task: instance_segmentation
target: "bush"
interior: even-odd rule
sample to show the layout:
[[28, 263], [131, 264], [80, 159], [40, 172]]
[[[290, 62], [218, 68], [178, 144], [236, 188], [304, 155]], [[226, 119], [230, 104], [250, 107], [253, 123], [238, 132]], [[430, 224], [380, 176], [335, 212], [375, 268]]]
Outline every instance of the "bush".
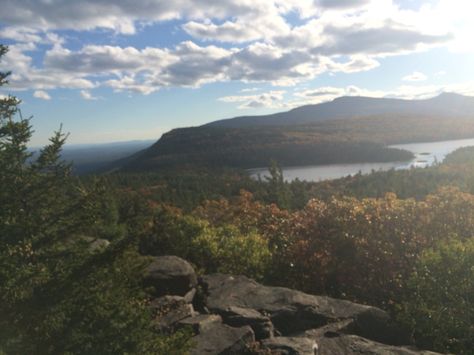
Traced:
[[260, 235], [254, 231], [244, 234], [239, 231], [237, 227], [228, 225], [223, 227], [215, 228], [207, 228], [206, 233], [202, 233], [192, 242], [196, 253], [201, 260], [201, 264], [208, 263], [215, 266], [215, 270], [207, 270], [233, 274], [242, 274], [257, 279], [261, 279], [270, 264], [271, 258], [271, 253], [268, 246], [268, 242]]
[[429, 250], [423, 253], [408, 284], [408, 293], [401, 309], [400, 319], [412, 327], [415, 338], [420, 346], [430, 348], [442, 352], [450, 352], [458, 354], [471, 354], [474, 346], [474, 237], [464, 242], [455, 239], [441, 244], [438, 248]]
[[165, 207], [161, 207], [155, 211], [150, 229], [144, 232], [140, 239], [140, 253], [147, 255], [175, 255], [187, 259], [191, 258], [192, 250], [192, 241], [200, 235], [204, 231], [208, 224], [204, 221], [190, 216], [183, 216], [179, 211]]
[[253, 229], [241, 232], [237, 227], [225, 224], [217, 227], [212, 226], [205, 220], [192, 216], [184, 216], [174, 210], [164, 208], [158, 210], [154, 218], [152, 229], [141, 238], [140, 249], [143, 254], [158, 255], [177, 255], [193, 263], [200, 272], [207, 273], [218, 272], [240, 274], [259, 279], [262, 277], [271, 260], [271, 255], [267, 240]]

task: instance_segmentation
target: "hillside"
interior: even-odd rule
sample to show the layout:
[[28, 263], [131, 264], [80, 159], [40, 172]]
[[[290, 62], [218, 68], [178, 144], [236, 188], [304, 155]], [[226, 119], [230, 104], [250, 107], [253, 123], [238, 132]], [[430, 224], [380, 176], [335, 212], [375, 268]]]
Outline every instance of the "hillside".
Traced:
[[298, 125], [316, 123], [336, 119], [343, 119], [372, 116], [399, 115], [411, 116], [456, 118], [460, 116], [474, 116], [474, 97], [470, 97], [452, 93], [443, 93], [436, 97], [423, 100], [409, 100], [385, 98], [355, 97], [341, 97], [329, 102], [313, 105], [306, 105], [284, 112], [259, 116], [244, 116], [210, 122], [207, 126], [214, 126], [238, 128], [256, 126], [265, 126]]
[[195, 128], [177, 129], [163, 135], [161, 139], [151, 147], [125, 162], [124, 169], [133, 171], [178, 168], [193, 168], [198, 167], [215, 168], [219, 167], [242, 168], [248, 168], [268, 166], [271, 160], [275, 160], [284, 166], [297, 165], [362, 162], [405, 161], [412, 158], [412, 154], [406, 151], [384, 147], [381, 143], [372, 141], [351, 139], [341, 132], [337, 131], [332, 133], [312, 129], [308, 131], [280, 127], [266, 128], [244, 128], [240, 129], [213, 127], [197, 127]]
[[428, 100], [415, 100], [383, 99], [360, 97], [342, 97], [331, 102], [318, 105], [305, 106], [286, 112], [265, 116], [242, 117], [215, 122], [199, 127], [176, 129], [164, 134], [159, 141], [146, 150], [117, 164], [125, 170], [133, 171], [191, 167], [210, 167], [253, 168], [267, 166], [272, 159], [284, 166], [295, 166], [345, 163], [406, 161], [412, 158], [412, 154], [405, 151], [385, 147], [390, 144], [437, 141], [474, 137], [474, 98], [455, 94], [446, 93]]

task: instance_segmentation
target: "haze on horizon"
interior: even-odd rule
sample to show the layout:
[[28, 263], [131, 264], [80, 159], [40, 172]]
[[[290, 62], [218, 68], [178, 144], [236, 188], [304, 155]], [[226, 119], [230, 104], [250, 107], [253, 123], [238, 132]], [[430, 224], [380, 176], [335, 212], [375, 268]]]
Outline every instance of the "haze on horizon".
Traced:
[[0, 17], [0, 42], [9, 46], [10, 51], [0, 65], [0, 70], [11, 70], [10, 85], [1, 88], [0, 95], [12, 94], [23, 100], [22, 111], [25, 116], [34, 115], [32, 123], [36, 132], [32, 145], [41, 145], [63, 122], [64, 130], [71, 133], [69, 143], [92, 143], [160, 138], [161, 134], [175, 127], [193, 126], [228, 117], [272, 113], [303, 105], [328, 101], [340, 96], [363, 96], [414, 99], [433, 97], [444, 91], [474, 96], [474, 46], [472, 41], [474, 2], [466, 0], [289, 0], [155, 1], [106, 0], [50, 1], [4, 0]]

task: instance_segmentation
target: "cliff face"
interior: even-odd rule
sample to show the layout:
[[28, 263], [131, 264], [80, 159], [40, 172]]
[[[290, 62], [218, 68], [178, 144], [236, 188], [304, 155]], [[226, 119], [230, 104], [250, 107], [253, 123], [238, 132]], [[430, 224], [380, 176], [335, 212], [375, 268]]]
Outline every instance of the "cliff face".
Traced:
[[169, 256], [156, 257], [145, 273], [145, 281], [156, 298], [151, 304], [157, 312], [156, 325], [161, 331], [172, 332], [186, 326], [191, 328], [194, 333], [192, 354], [300, 354], [304, 355], [355, 354], [435, 354], [430, 352], [420, 351], [411, 346], [411, 340], [408, 334], [394, 323], [386, 312], [378, 308], [322, 296], [311, 295], [286, 288], [264, 286], [246, 277], [220, 274], [206, 275], [198, 279], [190, 264], [180, 258]]

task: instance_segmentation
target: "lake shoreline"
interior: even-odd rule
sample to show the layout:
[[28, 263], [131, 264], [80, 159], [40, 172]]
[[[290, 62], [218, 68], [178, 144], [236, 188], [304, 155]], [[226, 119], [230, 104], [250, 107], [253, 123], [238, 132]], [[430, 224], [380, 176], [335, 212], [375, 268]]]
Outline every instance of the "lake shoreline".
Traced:
[[[344, 163], [317, 165], [295, 166], [288, 166], [282, 167], [283, 175], [285, 181], [291, 181], [297, 179], [307, 181], [318, 181], [331, 180], [354, 175], [361, 173], [365, 175], [375, 171], [385, 171], [393, 169], [398, 170], [404, 170], [412, 168], [424, 168], [443, 161], [446, 155], [459, 148], [470, 146], [474, 146], [474, 137], [468, 139], [448, 140], [444, 141], [411, 143], [391, 145], [385, 148], [403, 149], [410, 152], [414, 155], [413, 159], [405, 161], [385, 162]], [[246, 170], [252, 178], [256, 179], [265, 177], [270, 175], [267, 168], [254, 168]]]

